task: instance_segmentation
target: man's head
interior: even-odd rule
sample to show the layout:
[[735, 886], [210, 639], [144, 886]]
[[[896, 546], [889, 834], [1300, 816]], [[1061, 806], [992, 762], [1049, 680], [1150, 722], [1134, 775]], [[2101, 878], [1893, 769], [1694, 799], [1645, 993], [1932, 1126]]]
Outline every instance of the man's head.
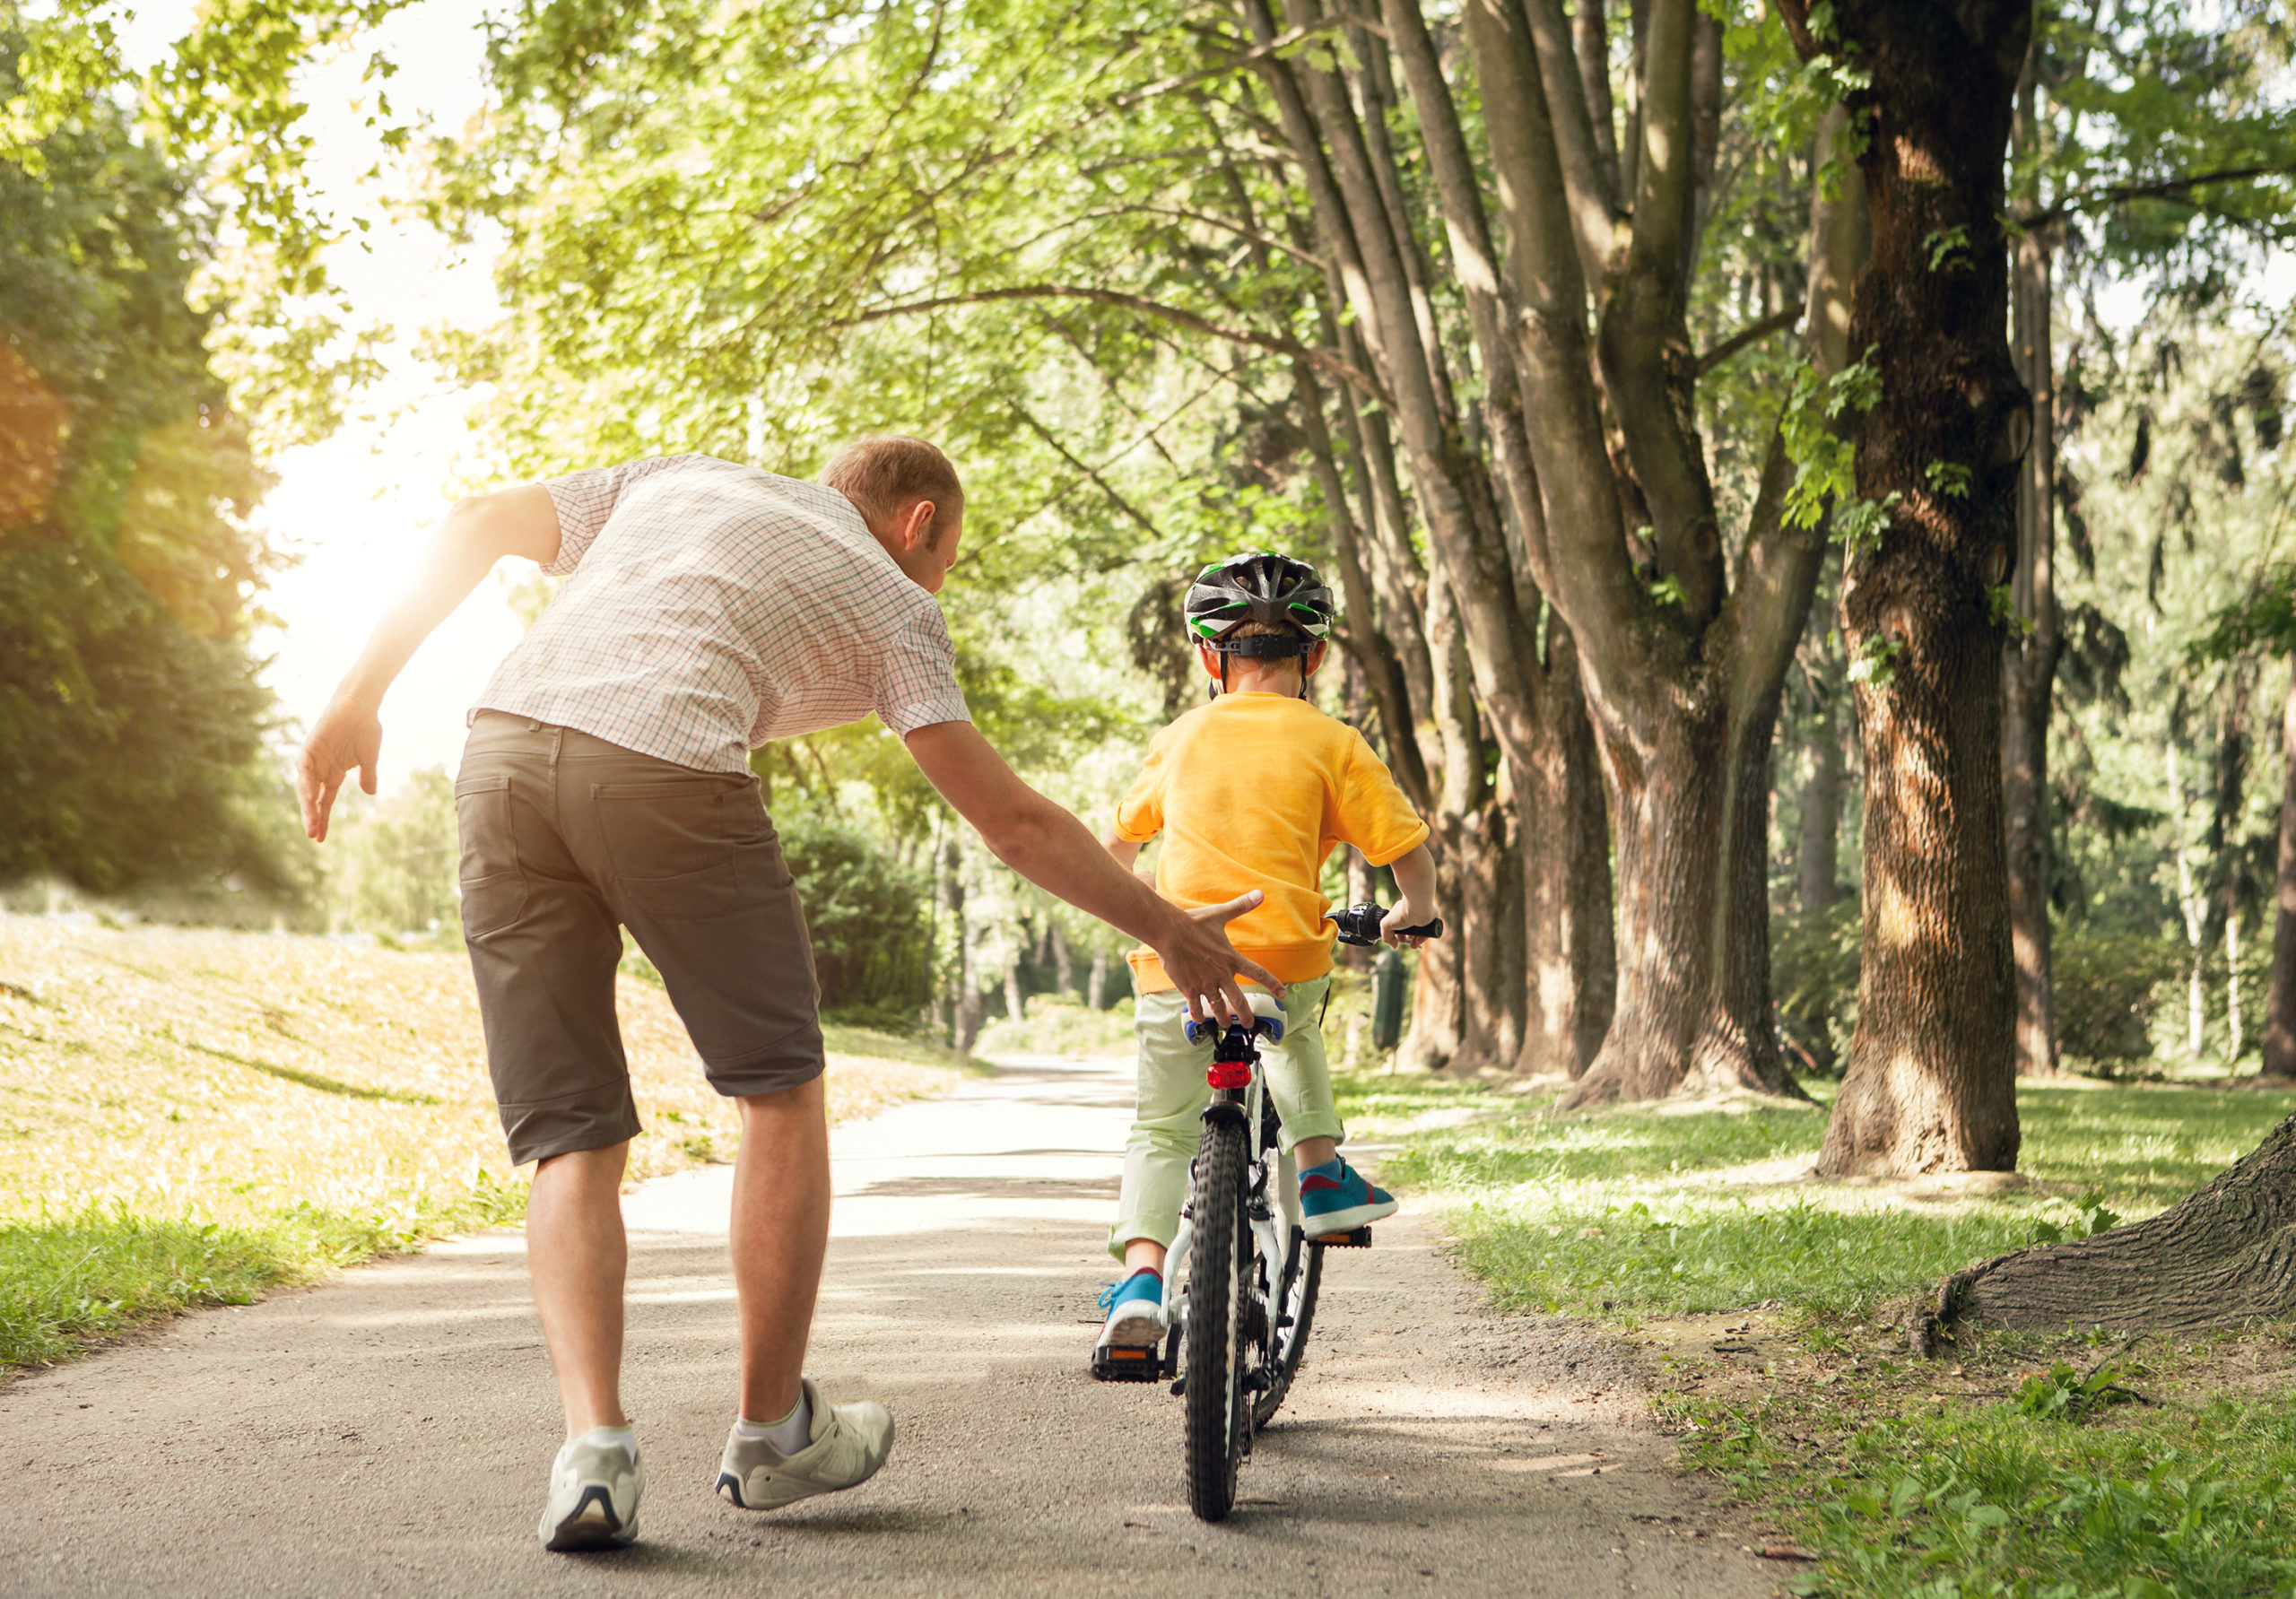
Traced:
[[873, 534], [906, 574], [929, 593], [938, 593], [958, 553], [965, 495], [954, 467], [936, 446], [909, 436], [886, 434], [865, 436], [841, 448], [822, 473], [821, 482], [852, 501]]
[[1330, 623], [1335, 610], [1331, 593], [1310, 565], [1268, 551], [1251, 551], [1205, 567], [1188, 590], [1184, 605], [1186, 621], [1205, 670], [1225, 688], [1304, 694], [1306, 679], [1323, 663]]

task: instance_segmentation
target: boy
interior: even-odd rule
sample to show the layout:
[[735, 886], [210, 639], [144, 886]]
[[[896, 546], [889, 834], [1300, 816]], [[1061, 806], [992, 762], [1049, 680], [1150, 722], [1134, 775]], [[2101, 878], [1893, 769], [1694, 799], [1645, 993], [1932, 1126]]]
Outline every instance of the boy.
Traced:
[[[1338, 1158], [1344, 1129], [1335, 1110], [1318, 1023], [1328, 987], [1334, 935], [1319, 886], [1323, 862], [1336, 843], [1355, 845], [1374, 865], [1391, 865], [1403, 897], [1385, 916], [1387, 928], [1419, 926], [1433, 915], [1435, 874], [1423, 823], [1361, 735], [1307, 700], [1308, 683], [1325, 658], [1334, 601], [1310, 566], [1268, 552], [1249, 552], [1205, 568], [1185, 598], [1186, 622], [1217, 696], [1161, 731], [1103, 845], [1127, 870], [1147, 839], [1166, 837], [1155, 882], [1159, 892], [1183, 908], [1218, 902], [1257, 888], [1264, 900], [1230, 926], [1234, 943], [1285, 984], [1283, 1040], [1259, 1045], [1285, 1148], [1299, 1167], [1303, 1221], [1310, 1237], [1345, 1232], [1395, 1213], [1396, 1204]], [[1101, 1346], [1148, 1347], [1161, 1340], [1164, 1258], [1176, 1234], [1199, 1135], [1213, 1040], [1186, 1041], [1184, 1004], [1151, 950], [1132, 951], [1140, 1056], [1137, 1107], [1109, 1247], [1130, 1273], [1109, 1295]], [[1389, 932], [1389, 943], [1416, 946], [1424, 940]]]

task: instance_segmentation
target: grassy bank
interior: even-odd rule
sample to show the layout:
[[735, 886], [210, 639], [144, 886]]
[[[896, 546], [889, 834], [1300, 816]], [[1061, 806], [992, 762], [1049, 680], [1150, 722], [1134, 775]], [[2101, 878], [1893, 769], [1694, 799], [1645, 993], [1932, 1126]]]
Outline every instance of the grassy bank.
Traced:
[[[466, 965], [457, 954], [393, 952], [309, 938], [153, 929], [118, 931], [0, 916], [0, 1364], [54, 1360], [141, 1319], [192, 1305], [236, 1302], [376, 1253], [524, 1213], [525, 1182], [506, 1164]], [[676, 1018], [659, 988], [625, 977], [617, 998], [644, 1132], [632, 1147], [632, 1179], [729, 1157], [738, 1143], [737, 1109], [709, 1090]], [[830, 1101], [833, 1119], [865, 1115], [907, 1098], [943, 1091], [960, 1079], [962, 1059], [926, 1046], [839, 1029], [831, 1038]]]
[[1824, 1127], [1822, 1107], [1667, 1107], [1548, 1118], [1549, 1094], [1517, 1098], [1475, 1086], [1361, 1073], [1343, 1082], [1351, 1136], [1396, 1142], [1380, 1169], [1444, 1220], [1462, 1259], [1505, 1308], [1588, 1315], [1643, 1349], [1660, 1413], [1684, 1434], [1686, 1463], [1723, 1477], [1815, 1556], [1793, 1589], [1815, 1594], [2074, 1599], [2296, 1593], [2296, 1538], [2287, 1512], [2296, 1493], [2296, 1349], [2283, 1328], [2193, 1342], [1995, 1335], [1971, 1339], [1946, 1361], [1913, 1360], [1877, 1310], [1982, 1256], [2155, 1213], [2213, 1177], [2296, 1107], [2296, 1095], [2220, 1086], [2072, 1082], [2021, 1088], [2024, 1171], [2038, 1186], [1989, 1194], [1947, 1183], [1861, 1186], [1806, 1181]]

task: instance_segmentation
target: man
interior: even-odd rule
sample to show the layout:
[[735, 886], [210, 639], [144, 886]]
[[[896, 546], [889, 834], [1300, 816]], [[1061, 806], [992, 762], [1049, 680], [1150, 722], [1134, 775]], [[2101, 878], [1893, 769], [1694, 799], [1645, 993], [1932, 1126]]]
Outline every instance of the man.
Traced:
[[1281, 984], [1232, 949], [1221, 928], [1260, 896], [1184, 913], [1112, 861], [1077, 819], [1022, 783], [969, 721], [937, 595], [960, 547], [963, 490], [942, 452], [918, 439], [881, 435], [848, 446], [814, 485], [694, 455], [648, 460], [482, 496], [456, 505], [309, 735], [297, 773], [307, 831], [324, 840], [330, 805], [351, 769], [375, 792], [383, 693], [417, 647], [504, 555], [526, 557], [569, 582], [480, 695], [457, 785], [463, 918], [485, 1028], [490, 1070], [514, 1161], [537, 1161], [526, 1225], [531, 1281], [568, 1421], [539, 1534], [552, 1550], [609, 1547], [634, 1540], [644, 1470], [619, 1394], [626, 1252], [618, 1194], [636, 1118], [613, 1011], [613, 978], [626, 925], [659, 972], [715, 1087], [744, 1108], [729, 1240], [740, 1311], [739, 1408], [717, 1484], [734, 1505], [763, 1510], [865, 1481], [890, 1452], [892, 1420], [880, 1403], [827, 1404], [802, 1367], [826, 1247], [830, 1184], [815, 979], [803, 919], [746, 757], [753, 746], [879, 714], [943, 795], [1021, 875], [1146, 943], [1197, 1016], [1247, 1012], [1239, 973], [1281, 993]]

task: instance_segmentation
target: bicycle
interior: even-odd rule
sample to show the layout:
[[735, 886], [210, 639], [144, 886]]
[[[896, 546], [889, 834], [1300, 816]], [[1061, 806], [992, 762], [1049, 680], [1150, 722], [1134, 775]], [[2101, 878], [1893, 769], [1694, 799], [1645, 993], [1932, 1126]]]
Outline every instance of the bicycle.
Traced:
[[[1221, 1521], [1233, 1507], [1239, 1465], [1287, 1397], [1312, 1328], [1325, 1247], [1369, 1247], [1371, 1229], [1310, 1238], [1300, 1223], [1295, 1163], [1280, 1147], [1279, 1121], [1259, 1072], [1258, 1038], [1280, 1043], [1283, 1026], [1280, 1001], [1255, 991], [1251, 1028], [1232, 1021], [1217, 1032], [1207, 1079], [1213, 1092], [1191, 1177], [1190, 1200], [1168, 1259], [1188, 1262], [1185, 1282], [1168, 1273], [1164, 1309], [1169, 1334], [1161, 1348], [1109, 1346], [1094, 1353], [1094, 1375], [1107, 1380], [1172, 1380], [1172, 1393], [1186, 1399], [1185, 1441], [1191, 1510], [1202, 1520]], [[1378, 943], [1381, 908], [1368, 903], [1334, 915], [1341, 942], [1366, 947]], [[1442, 922], [1439, 917], [1400, 933], [1440, 937]], [[1186, 1027], [1191, 1043], [1208, 1030], [1191, 1021]]]

